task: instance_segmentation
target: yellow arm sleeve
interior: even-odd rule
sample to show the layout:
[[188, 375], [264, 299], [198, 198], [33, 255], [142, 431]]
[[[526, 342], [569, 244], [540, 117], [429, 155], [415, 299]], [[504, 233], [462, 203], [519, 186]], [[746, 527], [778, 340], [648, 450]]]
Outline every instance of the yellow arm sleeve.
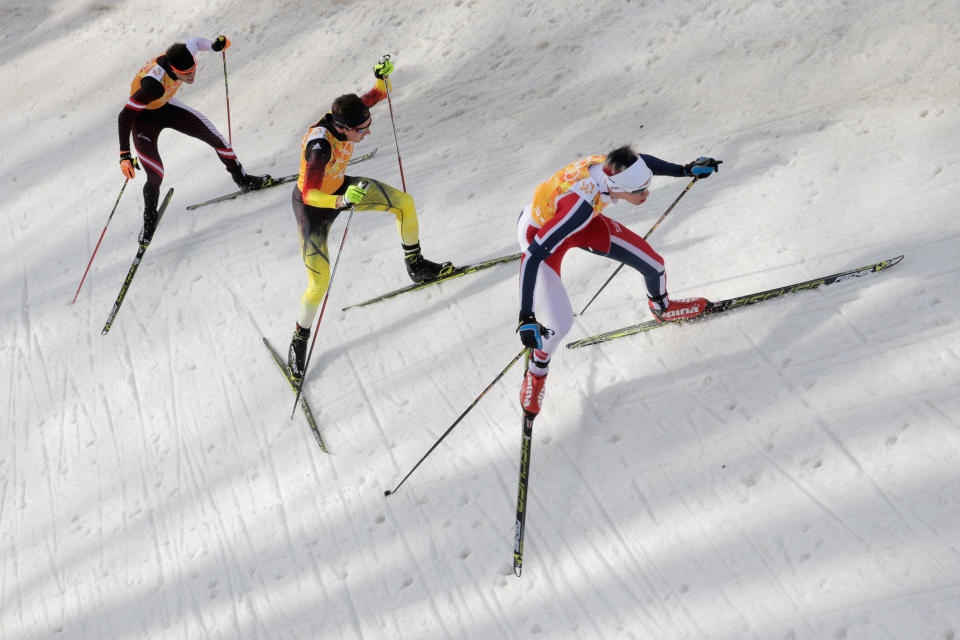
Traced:
[[324, 193], [318, 189], [308, 189], [303, 196], [303, 202], [310, 206], [320, 208], [337, 209], [337, 204], [338, 196]]

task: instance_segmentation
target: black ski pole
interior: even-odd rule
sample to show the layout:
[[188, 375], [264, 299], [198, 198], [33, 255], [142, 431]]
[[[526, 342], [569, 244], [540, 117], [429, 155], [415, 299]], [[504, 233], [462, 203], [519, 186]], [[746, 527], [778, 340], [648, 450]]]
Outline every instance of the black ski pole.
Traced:
[[[690, 182], [650, 229], [643, 237], [645, 241], [653, 232], [672, 210], [682, 197], [689, 191], [699, 178], [695, 177]], [[622, 262], [594, 295], [586, 304], [578, 315], [582, 315], [590, 305], [624, 266]]]
[[445, 438], [473, 408], [484, 396], [512, 367], [525, 353], [528, 349], [524, 348], [518, 353], [467, 408], [439, 438], [395, 487], [394, 489], [384, 491], [384, 496], [389, 496], [396, 492], [412, 474], [436, 448]]
[[522, 430], [521, 457], [518, 488], [517, 509], [516, 513], [514, 547], [514, 559], [513, 563], [515, 576], [520, 577], [522, 569], [527, 497], [529, 477], [533, 421], [536, 415], [524, 411]]

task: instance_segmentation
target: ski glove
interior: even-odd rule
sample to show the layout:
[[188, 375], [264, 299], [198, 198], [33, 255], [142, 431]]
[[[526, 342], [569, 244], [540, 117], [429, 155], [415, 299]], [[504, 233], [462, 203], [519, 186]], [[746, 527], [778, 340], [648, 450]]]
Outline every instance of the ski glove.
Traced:
[[719, 166], [722, 162], [709, 157], [699, 157], [694, 161], [683, 166], [684, 175], [697, 178], [707, 178], [715, 171], [719, 172]]
[[123, 175], [129, 180], [135, 178], [135, 169], [139, 167], [136, 159], [132, 157], [130, 151], [126, 151], [120, 153], [120, 164]]
[[384, 55], [376, 66], [375, 64], [374, 71], [375, 75], [378, 79], [387, 77], [389, 75], [394, 71], [394, 65], [390, 59], [389, 55]]
[[346, 191], [343, 195], [344, 205], [348, 204], [353, 205], [359, 204], [367, 193], [366, 189], [363, 186], [354, 184], [347, 187]]
[[211, 49], [216, 52], [219, 52], [226, 49], [230, 47], [231, 43], [227, 37], [223, 35], [219, 35], [213, 42], [211, 45]]
[[519, 333], [522, 344], [529, 349], [542, 349], [543, 345], [542, 340], [544, 335], [548, 336], [554, 332], [538, 323], [534, 314], [521, 314], [519, 320], [518, 326], [516, 331]]

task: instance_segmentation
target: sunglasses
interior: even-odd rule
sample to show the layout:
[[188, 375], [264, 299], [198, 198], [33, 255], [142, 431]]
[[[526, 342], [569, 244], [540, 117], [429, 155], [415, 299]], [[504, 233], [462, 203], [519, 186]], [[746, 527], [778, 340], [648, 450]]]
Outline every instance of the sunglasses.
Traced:
[[367, 125], [366, 127], [349, 127], [347, 128], [359, 134], [361, 134], [369, 130], [371, 125]]

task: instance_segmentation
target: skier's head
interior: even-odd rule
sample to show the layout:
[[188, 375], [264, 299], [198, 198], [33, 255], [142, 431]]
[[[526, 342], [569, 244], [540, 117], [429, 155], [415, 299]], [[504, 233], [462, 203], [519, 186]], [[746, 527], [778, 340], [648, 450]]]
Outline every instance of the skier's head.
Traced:
[[331, 106], [331, 116], [334, 123], [350, 141], [357, 142], [368, 134], [371, 121], [369, 109], [356, 94], [344, 94], [334, 100]]
[[613, 150], [606, 157], [603, 167], [603, 171], [606, 177], [608, 191], [612, 199], [623, 199], [633, 204], [641, 204], [646, 200], [652, 180], [652, 173], [643, 160], [630, 146], [624, 146]]
[[195, 76], [196, 66], [196, 61], [187, 46], [183, 43], [175, 43], [167, 49], [165, 55], [168, 66], [172, 69], [178, 78], [189, 84], [193, 82]]

